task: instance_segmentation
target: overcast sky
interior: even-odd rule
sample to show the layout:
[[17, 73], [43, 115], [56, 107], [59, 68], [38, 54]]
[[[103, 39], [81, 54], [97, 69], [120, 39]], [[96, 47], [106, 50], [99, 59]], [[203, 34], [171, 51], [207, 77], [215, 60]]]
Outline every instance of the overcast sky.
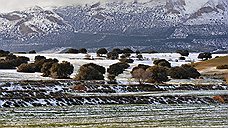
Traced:
[[[42, 7], [51, 6], [62, 6], [67, 5], [80, 4], [91, 3], [95, 3], [99, 1], [103, 2], [108, 1], [124, 1], [122, 0], [0, 0], [0, 11], [2, 12], [6, 12], [21, 9], [19, 10], [24, 9], [33, 6], [37, 5]], [[134, 1], [132, 0], [123, 0], [126, 1]]]

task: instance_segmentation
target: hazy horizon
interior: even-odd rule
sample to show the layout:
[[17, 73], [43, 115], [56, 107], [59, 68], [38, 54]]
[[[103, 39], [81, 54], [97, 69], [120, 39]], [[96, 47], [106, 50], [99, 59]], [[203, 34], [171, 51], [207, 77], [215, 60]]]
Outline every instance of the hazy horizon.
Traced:
[[[38, 0], [34, 1], [28, 0], [0, 0], [1, 3], [5, 3], [0, 5], [0, 12], [8, 12], [16, 10], [22, 10], [30, 7], [37, 6], [45, 7], [52, 6], [65, 6], [69, 5], [86, 4], [95, 3], [99, 2], [116, 1], [135, 1], [133, 0], [84, 0], [80, 1], [76, 0]], [[149, 1], [147, 0], [139, 0], [142, 1]]]

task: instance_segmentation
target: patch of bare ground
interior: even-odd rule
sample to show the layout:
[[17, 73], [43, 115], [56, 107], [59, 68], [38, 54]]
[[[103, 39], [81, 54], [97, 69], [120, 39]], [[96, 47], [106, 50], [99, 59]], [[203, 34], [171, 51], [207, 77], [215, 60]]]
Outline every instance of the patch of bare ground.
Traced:
[[228, 56], [224, 56], [222, 57], [218, 57], [210, 60], [199, 62], [192, 64], [202, 75], [211, 76], [217, 77], [220, 78], [224, 78], [224, 76], [228, 76], [228, 69], [217, 69], [216, 67], [221, 65], [228, 64]]

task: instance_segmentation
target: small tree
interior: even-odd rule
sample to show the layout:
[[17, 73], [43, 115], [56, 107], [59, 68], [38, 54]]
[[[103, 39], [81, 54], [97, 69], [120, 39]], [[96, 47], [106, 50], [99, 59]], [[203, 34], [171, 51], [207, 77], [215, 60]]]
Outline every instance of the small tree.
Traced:
[[131, 55], [131, 53], [124, 53], [124, 54], [128, 59]]
[[103, 54], [107, 54], [108, 53], [107, 49], [103, 48], [102, 48], [98, 50], [97, 53], [98, 56], [102, 56]]
[[46, 60], [46, 57], [38, 55], [39, 56], [35, 56], [35, 62], [42, 60]]
[[187, 50], [177, 50], [176, 52], [180, 54], [182, 56], [187, 56], [185, 57], [189, 56], [189, 51]]
[[110, 65], [108, 69], [107, 68], [108, 73], [113, 75], [118, 76], [120, 74], [122, 74], [125, 69], [124, 65], [121, 65], [121, 63], [115, 63], [117, 64]]
[[204, 52], [206, 53], [200, 53], [198, 56], [198, 58], [203, 60], [207, 60], [212, 58], [212, 54], [208, 52]]
[[[77, 80], [104, 80], [104, 78], [103, 74], [105, 74], [104, 67], [94, 64], [90, 63], [91, 64], [86, 64], [81, 66], [79, 70], [77, 75], [76, 75], [74, 79]], [[96, 68], [97, 67], [99, 68]]]
[[[36, 61], [36, 58], [34, 63], [36, 67], [36, 72], [43, 72], [41, 70], [43, 66], [43, 64], [47, 63], [48, 62], [56, 63], [60, 62], [56, 59], [46, 59], [45, 57], [45, 59], [42, 57], [38, 59]], [[43, 59], [42, 60], [42, 58], [43, 58]]]
[[153, 50], [149, 50], [142, 53], [150, 53], [148, 54], [158, 53], [158, 51]]
[[15, 69], [15, 68], [14, 64], [10, 61], [4, 60], [0, 60], [0, 69]]
[[170, 68], [171, 68], [171, 65], [167, 60], [163, 59], [158, 59], [160, 60], [155, 60], [153, 63], [154, 65], [159, 66]]
[[35, 73], [36, 72], [35, 67], [35, 65], [33, 64], [22, 64], [17, 68], [17, 72], [21, 72], [30, 73]]
[[118, 59], [119, 58], [119, 54], [116, 52], [110, 52], [107, 54], [107, 58], [113, 60]]
[[147, 72], [145, 73], [148, 78], [147, 82], [152, 83], [160, 83], [165, 82], [169, 80], [168, 77], [166, 68], [159, 66], [153, 66], [149, 68], [145, 71]]
[[124, 49], [123, 50], [124, 55], [126, 53], [134, 53], [134, 51], [129, 48], [126, 48]]
[[105, 67], [92, 63], [90, 63], [82, 65], [85, 67], [92, 67], [100, 72], [100, 73], [105, 74], [106, 72], [106, 71]]
[[189, 65], [183, 65], [179, 67], [174, 67], [170, 69], [169, 68], [168, 75], [172, 77], [170, 78], [177, 79], [187, 79], [192, 78], [196, 79], [194, 78], [199, 78], [200, 74], [201, 75], [196, 69]]
[[117, 76], [120, 74], [121, 74], [125, 71], [124, 70], [130, 67], [130, 65], [126, 63], [115, 63], [117, 64], [110, 65], [108, 69], [107, 70], [108, 74], [109, 72], [109, 76], [113, 76], [110, 78], [113, 78], [112, 81], [116, 81], [115, 78]]
[[79, 50], [71, 48], [69, 49], [64, 53], [78, 54], [79, 52]]
[[118, 54], [122, 54], [123, 52], [124, 51], [118, 48], [115, 48], [111, 51], [117, 53]]
[[36, 51], [34, 50], [32, 50], [27, 53], [31, 54], [36, 54]]
[[27, 62], [31, 60], [27, 57], [21, 56], [19, 56], [16, 58], [17, 59], [13, 61], [15, 67], [21, 66], [20, 65], [25, 63], [25, 64], [29, 63]]
[[126, 59], [120, 59], [120, 62], [125, 63], [133, 63], [135, 61], [132, 59], [128, 59], [124, 58]]
[[51, 73], [50, 69], [52, 68], [53, 64], [57, 63], [59, 62], [46, 62], [42, 65], [41, 72], [43, 73], [42, 76], [45, 77], [51, 77]]
[[194, 78], [195, 79], [200, 77], [202, 75], [196, 70], [198, 69], [196, 69], [190, 65], [186, 64], [185, 64], [181, 66], [183, 68], [187, 71], [189, 78]]
[[10, 54], [10, 52], [8, 51], [0, 50], [0, 57], [4, 57]]
[[116, 80], [116, 76], [112, 74], [108, 74], [108, 77], [106, 77], [110, 80], [109, 81], [108, 83], [113, 84], [117, 84]]
[[140, 54], [137, 55], [138, 60], [142, 61], [143, 60], [143, 56]]
[[152, 66], [141, 64], [139, 64], [138, 67], [143, 69], [146, 70], [150, 67]]
[[137, 79], [139, 83], [139, 84], [143, 84], [144, 81], [145, 83], [146, 77], [145, 79], [145, 74], [143, 73], [147, 72], [143, 69], [141, 68], [137, 68], [133, 69], [133, 71], [131, 73], [133, 78]]
[[12, 54], [10, 54], [6, 56], [5, 61], [7, 61], [13, 65], [15, 67], [17, 67], [24, 63], [28, 63], [29, 59], [30, 60], [28, 57], [20, 56], [16, 56]]
[[184, 68], [180, 67], [172, 67], [168, 72], [169, 76], [171, 76], [171, 78], [176, 79], [188, 79], [189, 78], [188, 73]]
[[136, 50], [135, 54], [136, 52], [136, 55], [138, 55], [142, 53], [138, 50]]
[[74, 68], [73, 65], [66, 61], [61, 62], [63, 63], [57, 64], [59, 63], [54, 63], [51, 68], [50, 70], [51, 74], [50, 76], [53, 78], [62, 79], [70, 78], [70, 76], [73, 72]]
[[179, 60], [186, 60], [186, 58], [184, 57], [179, 57]]
[[80, 50], [79, 48], [79, 53], [86, 54], [87, 53], [87, 49], [83, 48], [81, 48]]

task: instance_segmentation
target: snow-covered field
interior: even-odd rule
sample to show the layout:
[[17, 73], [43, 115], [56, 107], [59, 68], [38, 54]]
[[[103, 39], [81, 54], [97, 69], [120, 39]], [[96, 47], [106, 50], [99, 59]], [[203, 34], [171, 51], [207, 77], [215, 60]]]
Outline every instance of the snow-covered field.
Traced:
[[202, 105], [193, 105], [189, 104], [187, 105], [96, 105], [70, 106], [52, 107], [20, 108], [12, 108], [5, 111], [2, 109], [0, 109], [0, 127], [43, 127], [47, 128], [56, 127], [62, 127], [66, 128], [70, 127], [79, 128], [114, 128], [136, 128], [134, 127], [145, 128], [157, 127], [162, 128], [186, 128], [190, 127], [197, 128], [224, 128], [228, 126], [228, 119], [227, 121], [228, 113], [228, 105], [210, 105], [206, 104]]
[[[132, 66], [130, 68], [126, 70], [123, 74], [119, 75], [117, 78], [118, 81], [124, 83], [130, 83], [134, 82], [129, 78], [131, 78], [131, 74], [130, 73], [131, 69], [139, 64], [153, 65], [153, 60], [158, 59], [164, 59], [168, 60], [171, 64], [173, 66], [179, 66], [183, 64], [199, 61], [197, 57], [199, 53], [191, 53], [188, 58], [187, 56], [185, 61], [177, 59], [181, 56], [179, 54], [175, 53], [156, 53], [154, 54], [143, 54], [144, 60], [142, 61], [137, 60], [137, 58], [134, 58], [135, 54], [132, 54], [134, 60], [135, 60], [133, 64], [129, 64]], [[104, 58], [97, 58], [96, 54], [94, 53], [89, 53], [90, 56], [96, 60], [86, 60], [84, 59], [86, 54], [49, 54], [51, 53], [47, 54], [42, 53], [40, 54], [17, 54], [20, 56], [25, 56], [30, 58], [31, 62], [33, 62], [35, 57], [35, 56], [39, 55], [44, 56], [48, 58], [57, 58], [60, 62], [63, 61], [68, 61], [74, 65], [74, 73], [70, 76], [73, 78], [77, 73], [77, 72], [81, 65], [88, 63], [95, 63], [99, 65], [104, 66], [106, 69], [112, 64], [119, 62], [118, 60], [108, 60]], [[0, 70], [0, 80], [4, 81], [15, 80], [50, 80], [53, 78], [46, 78], [41, 76], [41, 73], [18, 73], [15, 68], [14, 70]], [[201, 80], [194, 80], [190, 79], [192, 80], [172, 80], [168, 82], [171, 83], [196, 83], [194, 84], [202, 83], [206, 84], [207, 82], [208, 84], [215, 83], [219, 83], [223, 82], [219, 80], [208, 79], [203, 81]], [[213, 57], [220, 56], [224, 56], [228, 55], [228, 54], [214, 54]]]

